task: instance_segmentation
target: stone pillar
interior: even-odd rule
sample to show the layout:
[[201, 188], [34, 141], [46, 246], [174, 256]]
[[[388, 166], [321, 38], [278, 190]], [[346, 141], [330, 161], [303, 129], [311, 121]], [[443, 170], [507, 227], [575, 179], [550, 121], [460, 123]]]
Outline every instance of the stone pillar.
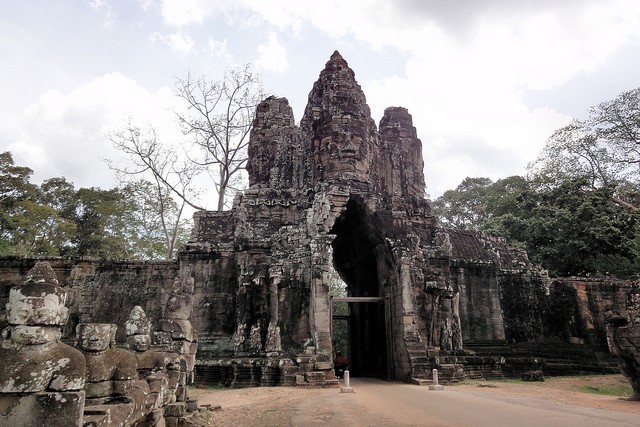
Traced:
[[439, 384], [439, 380], [438, 373], [437, 369], [433, 369], [432, 374], [432, 378], [433, 382], [429, 387], [430, 390], [443, 390], [444, 388], [443, 386]]

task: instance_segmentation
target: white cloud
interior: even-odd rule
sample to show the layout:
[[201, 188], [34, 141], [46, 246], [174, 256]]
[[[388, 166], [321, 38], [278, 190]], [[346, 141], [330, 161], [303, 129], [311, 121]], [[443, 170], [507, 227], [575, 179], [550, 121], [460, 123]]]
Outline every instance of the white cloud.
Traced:
[[216, 10], [226, 1], [222, 0], [210, 1], [204, 0], [162, 0], [161, 11], [165, 23], [171, 26], [181, 27], [193, 24], [202, 24], [204, 19], [214, 14]]
[[188, 35], [183, 34], [179, 32], [178, 33], [174, 33], [167, 36], [167, 42], [170, 47], [177, 53], [181, 55], [186, 55], [191, 51], [195, 44], [192, 38]]
[[180, 32], [169, 34], [165, 34], [155, 33], [151, 34], [150, 39], [153, 42], [159, 41], [166, 44], [168, 46], [177, 54], [183, 56], [187, 55], [191, 52], [195, 45], [194, 41], [188, 34], [184, 34]]
[[[168, 46], [184, 58], [163, 69], [167, 79], [187, 67], [199, 73], [227, 63], [251, 60], [247, 56], [257, 53], [256, 65], [265, 70], [309, 72], [305, 64], [318, 62], [316, 47], [328, 41], [326, 56], [338, 45], [356, 72], [377, 121], [389, 104], [408, 107], [425, 148], [427, 184], [432, 195], [456, 186], [465, 175], [497, 177], [501, 174], [524, 173], [523, 166], [533, 159], [552, 131], [570, 118], [548, 106], [579, 102], [560, 98], [571, 91], [555, 91], [572, 85], [573, 94], [589, 83], [602, 94], [606, 85], [589, 80], [589, 76], [610, 76], [611, 60], [627, 48], [628, 57], [638, 53], [628, 46], [640, 46], [640, 3], [636, 0], [521, 0], [500, 0], [443, 2], [436, 0], [361, 0], [357, 2], [280, 0], [261, 1], [245, 0], [137, 0], [136, 9], [160, 13], [161, 25], [148, 16], [139, 20], [141, 39], [154, 30], [151, 40]], [[20, 120], [13, 113], [17, 108], [9, 102], [0, 116], [0, 143], [8, 140], [46, 165], [62, 155], [51, 151], [50, 144], [75, 154], [71, 140], [83, 147], [78, 151], [90, 156], [87, 146], [99, 151], [103, 148], [102, 123], [122, 110], [119, 102], [124, 99], [144, 116], [144, 110], [157, 111], [149, 99], [159, 96], [116, 73], [102, 76], [71, 91], [51, 91], [33, 103]], [[25, 55], [24, 65], [40, 64], [45, 54], [16, 37], [3, 51], [13, 64]], [[10, 80], [38, 82], [38, 88], [73, 87], [71, 78], [50, 83], [35, 72], [34, 65], [10, 68]], [[306, 86], [319, 70], [312, 70], [312, 75], [287, 79], [285, 97], [303, 93], [299, 102], [303, 103], [310, 87], [296, 87], [303, 82]], [[80, 75], [64, 63], [56, 73], [56, 61], [48, 61], [46, 77]], [[111, 13], [108, 0], [86, 0], [97, 13]], [[119, 68], [116, 60], [97, 73]], [[28, 31], [39, 36], [35, 22]], [[31, 45], [39, 47], [41, 39], [34, 37]], [[23, 90], [23, 100], [34, 97]], [[570, 107], [571, 112], [590, 106]], [[96, 45], [112, 42], [98, 39]], [[97, 66], [100, 60], [86, 58]], [[147, 61], [146, 65], [168, 63]], [[19, 34], [18, 30], [9, 28], [9, 33]], [[33, 90], [33, 83], [21, 86]], [[157, 67], [143, 72], [156, 73]], [[118, 103], [110, 99], [117, 93]], [[395, 75], [386, 73], [387, 66]]]
[[145, 11], [149, 10], [154, 3], [154, 0], [138, 0], [138, 4], [139, 4], [143, 11]]
[[228, 62], [233, 62], [232, 56], [229, 52], [227, 48], [227, 40], [220, 41], [209, 38], [208, 41], [208, 48], [209, 54], [213, 57], [224, 59]]
[[142, 127], [153, 125], [162, 140], [176, 142], [183, 138], [175, 121], [173, 112], [178, 101], [169, 88], [163, 88], [150, 92], [120, 73], [110, 73], [94, 79], [68, 93], [53, 90], [46, 93], [23, 111], [16, 128], [9, 133], [4, 129], [5, 137], [9, 142], [7, 149], [13, 153], [17, 164], [27, 165], [34, 170], [36, 181], [63, 175], [77, 186], [99, 186], [105, 188], [115, 185], [112, 173], [104, 163], [97, 160], [107, 158], [122, 162], [119, 153], [113, 149], [106, 135], [125, 126], [131, 117]]
[[91, 0], [90, 5], [91, 8], [104, 14], [104, 27], [108, 29], [112, 29], [114, 24], [114, 18], [113, 11], [111, 5], [107, 1], [103, 0]]
[[[602, 66], [617, 50], [631, 39], [640, 37], [640, 5], [629, 1], [609, 2], [605, 7], [597, 2], [573, 2], [560, 5], [556, 2], [528, 3], [522, 12], [500, 1], [492, 1], [489, 10], [475, 9], [463, 16], [456, 15], [452, 9], [434, 11], [435, 3], [411, 1], [390, 3], [368, 0], [357, 4], [330, 2], [322, 3], [322, 10], [301, 11], [289, 2], [283, 1], [286, 13], [269, 10], [266, 5], [252, 5], [254, 11], [279, 28], [288, 26], [294, 30], [302, 25], [312, 25], [338, 40], [348, 34], [375, 47], [388, 46], [407, 53], [406, 74], [362, 83], [375, 119], [379, 118], [387, 105], [402, 105], [409, 108], [424, 145], [428, 186], [434, 196], [454, 186], [467, 176], [488, 176], [494, 179], [515, 173], [523, 174], [525, 165], [534, 159], [552, 132], [571, 119], [549, 108], [532, 110], [526, 105], [524, 95], [528, 91], [549, 90], [564, 84], [577, 76], [590, 73]], [[482, 152], [502, 153], [483, 159]], [[469, 147], [483, 147], [479, 152]]]
[[256, 61], [256, 65], [271, 71], [278, 72], [283, 72], [290, 66], [287, 60], [286, 49], [279, 41], [275, 33], [271, 32], [269, 35], [269, 39], [267, 44], [259, 45], [257, 49], [260, 57]]

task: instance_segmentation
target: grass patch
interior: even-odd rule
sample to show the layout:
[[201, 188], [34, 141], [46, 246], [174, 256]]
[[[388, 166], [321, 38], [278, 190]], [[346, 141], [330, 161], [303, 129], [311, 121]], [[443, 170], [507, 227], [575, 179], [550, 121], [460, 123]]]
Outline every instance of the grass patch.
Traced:
[[630, 397], [633, 393], [633, 388], [629, 385], [622, 385], [586, 385], [576, 386], [575, 389], [576, 391], [600, 395], [612, 396], [625, 397]]
[[531, 386], [560, 390], [572, 391], [609, 396], [626, 397], [633, 395], [633, 390], [629, 383], [622, 375], [617, 374], [615, 375], [597, 375], [575, 376], [546, 376], [544, 382], [533, 382], [523, 381], [517, 378], [495, 379], [486, 380], [482, 379], [464, 379], [458, 384], [472, 385], [476, 385], [480, 387], [485, 387], [500, 386], [500, 384], [511, 384]]

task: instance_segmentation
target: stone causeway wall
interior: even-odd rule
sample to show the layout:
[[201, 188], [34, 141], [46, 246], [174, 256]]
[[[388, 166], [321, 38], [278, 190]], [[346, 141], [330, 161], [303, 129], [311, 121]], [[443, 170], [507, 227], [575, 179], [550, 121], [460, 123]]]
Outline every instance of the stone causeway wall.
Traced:
[[[4, 307], [8, 301], [10, 288], [21, 283], [29, 271], [39, 261], [45, 261], [50, 264], [59, 282], [68, 292], [67, 306], [69, 310], [69, 320], [63, 328], [63, 339], [73, 340], [76, 326], [80, 323], [111, 323], [123, 325], [134, 306], [140, 305], [155, 324], [160, 319], [171, 289], [172, 284], [178, 273], [178, 264], [173, 262], [147, 262], [111, 260], [92, 258], [30, 257], [0, 257], [0, 307]], [[121, 327], [117, 335], [117, 342], [125, 342], [124, 332]]]

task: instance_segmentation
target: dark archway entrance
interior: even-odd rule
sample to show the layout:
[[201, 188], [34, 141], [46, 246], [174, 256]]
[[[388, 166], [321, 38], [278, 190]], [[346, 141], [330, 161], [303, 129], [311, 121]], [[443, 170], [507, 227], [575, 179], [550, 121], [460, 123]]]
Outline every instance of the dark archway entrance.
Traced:
[[347, 297], [341, 300], [349, 305], [348, 325], [349, 329], [349, 369], [352, 376], [364, 376], [391, 379], [389, 342], [388, 317], [385, 307], [384, 283], [385, 267], [384, 258], [386, 254], [384, 239], [375, 227], [373, 219], [366, 209], [361, 198], [350, 198], [347, 208], [336, 221], [331, 231], [336, 237], [332, 243], [334, 267], [346, 285]]

